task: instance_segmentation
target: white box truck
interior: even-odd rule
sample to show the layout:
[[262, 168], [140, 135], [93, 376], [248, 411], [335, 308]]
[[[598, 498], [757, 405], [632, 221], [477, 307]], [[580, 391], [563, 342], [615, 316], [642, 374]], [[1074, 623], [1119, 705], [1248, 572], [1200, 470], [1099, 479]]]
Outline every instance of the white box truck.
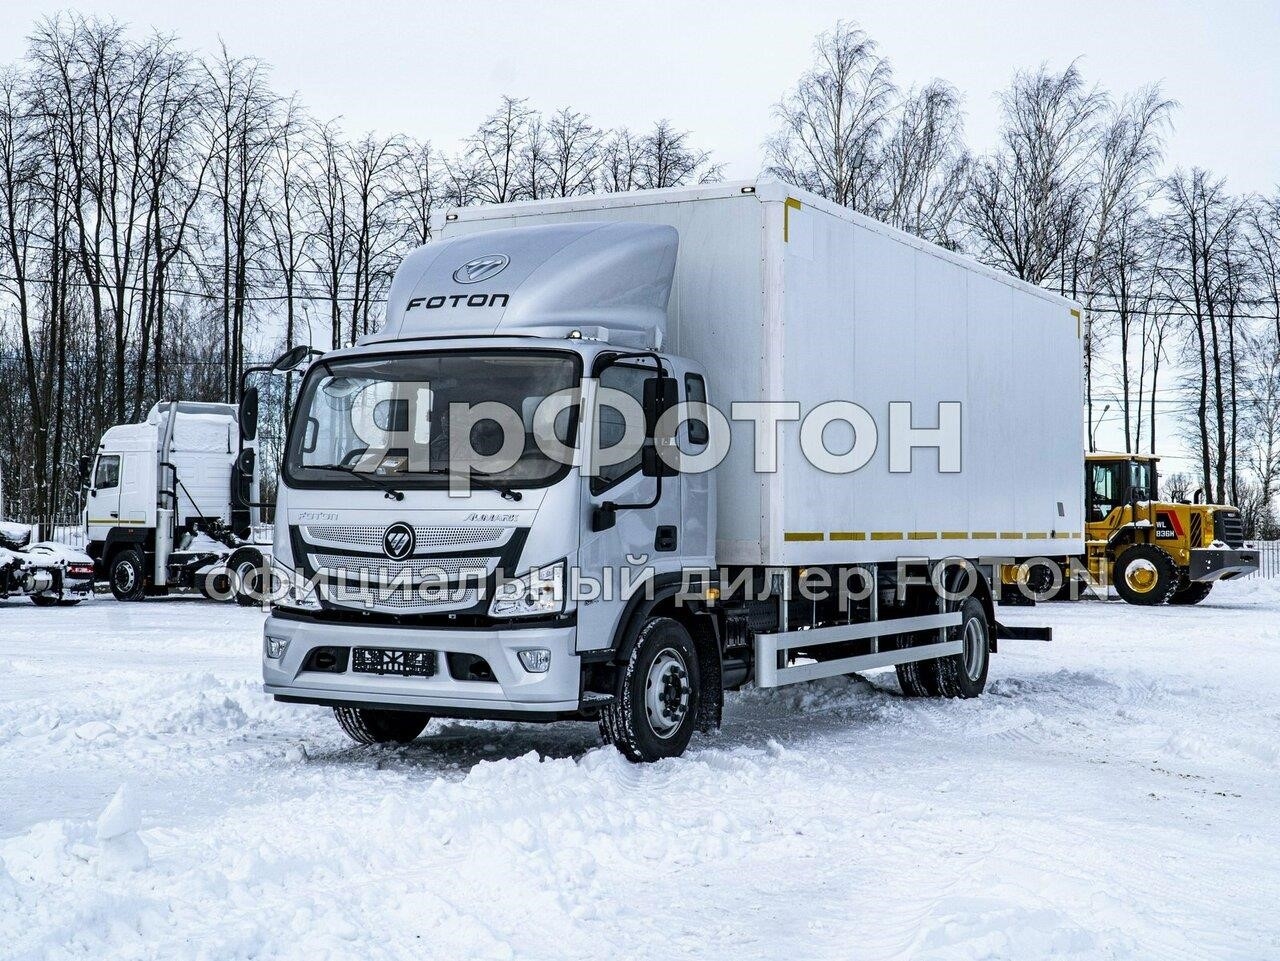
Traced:
[[[255, 441], [240, 442], [236, 405], [168, 400], [154, 405], [142, 423], [111, 426], [104, 434], [92, 459], [85, 458], [86, 488], [84, 516], [88, 553], [118, 600], [134, 601], [176, 588], [210, 592], [209, 571], [240, 566], [250, 570], [263, 564], [262, 548], [247, 542], [258, 519], [257, 509], [243, 504], [258, 497], [258, 478]], [[229, 581], [220, 591], [231, 594]]]
[[[764, 181], [461, 209], [449, 214], [442, 238], [408, 255], [394, 277], [383, 329], [310, 365], [289, 431], [276, 511], [276, 573], [287, 583], [264, 627], [264, 689], [279, 700], [332, 706], [345, 731], [360, 742], [413, 740], [431, 718], [599, 719], [603, 735], [635, 761], [679, 755], [695, 730], [718, 725], [725, 691], [751, 681], [764, 687], [895, 665], [905, 694], [972, 698], [981, 692], [998, 636], [1003, 563], [1082, 550], [1080, 327], [1075, 304], [779, 182]], [[512, 411], [494, 451], [498, 407]]]

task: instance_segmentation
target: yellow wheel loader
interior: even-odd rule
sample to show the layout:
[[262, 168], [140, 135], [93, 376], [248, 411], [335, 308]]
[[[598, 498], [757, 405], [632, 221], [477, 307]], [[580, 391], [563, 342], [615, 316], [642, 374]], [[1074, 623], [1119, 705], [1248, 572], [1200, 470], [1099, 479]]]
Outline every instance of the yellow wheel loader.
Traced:
[[1087, 453], [1085, 469], [1085, 557], [1067, 558], [1063, 569], [1056, 572], [1063, 586], [1059, 596], [1077, 596], [1081, 581], [1101, 590], [1111, 585], [1126, 602], [1140, 605], [1195, 604], [1207, 597], [1216, 582], [1258, 571], [1259, 552], [1245, 543], [1241, 513], [1233, 506], [1190, 502], [1164, 502], [1151, 499], [1158, 488], [1157, 457], [1137, 454]]

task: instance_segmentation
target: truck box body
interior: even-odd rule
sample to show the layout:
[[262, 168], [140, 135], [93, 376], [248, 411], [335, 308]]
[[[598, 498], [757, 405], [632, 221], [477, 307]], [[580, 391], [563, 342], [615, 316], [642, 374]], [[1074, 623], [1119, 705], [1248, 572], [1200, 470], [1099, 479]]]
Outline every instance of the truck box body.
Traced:
[[[717, 470], [718, 564], [784, 566], [888, 561], [900, 557], [1054, 556], [1083, 551], [1080, 324], [1076, 304], [784, 184], [763, 182], [464, 209], [445, 227], [443, 237], [535, 224], [629, 221], [673, 226], [680, 235], [663, 349], [706, 365], [711, 403], [729, 416], [733, 402], [798, 402], [801, 418], [828, 401], [853, 401], [874, 419], [879, 442], [869, 463], [850, 474], [826, 473], [802, 454], [800, 421], [780, 422], [777, 471], [756, 472], [755, 426], [750, 420], [731, 419], [731, 449]], [[910, 472], [890, 472], [890, 403], [910, 401], [914, 428], [937, 427], [939, 403], [961, 403], [961, 470], [941, 473], [938, 450], [923, 445], [914, 450]], [[837, 420], [823, 433], [829, 451], [843, 454], [853, 442], [853, 429]]]

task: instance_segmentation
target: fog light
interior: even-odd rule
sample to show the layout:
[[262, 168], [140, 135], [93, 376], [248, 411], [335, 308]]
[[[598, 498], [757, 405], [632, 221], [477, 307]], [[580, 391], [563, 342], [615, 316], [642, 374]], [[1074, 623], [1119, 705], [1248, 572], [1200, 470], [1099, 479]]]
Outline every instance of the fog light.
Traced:
[[264, 641], [265, 653], [267, 658], [277, 660], [283, 657], [289, 644], [289, 639], [270, 635], [264, 635]]
[[548, 649], [525, 649], [518, 652], [519, 659], [526, 670], [531, 673], [544, 673], [549, 670], [551, 653]]

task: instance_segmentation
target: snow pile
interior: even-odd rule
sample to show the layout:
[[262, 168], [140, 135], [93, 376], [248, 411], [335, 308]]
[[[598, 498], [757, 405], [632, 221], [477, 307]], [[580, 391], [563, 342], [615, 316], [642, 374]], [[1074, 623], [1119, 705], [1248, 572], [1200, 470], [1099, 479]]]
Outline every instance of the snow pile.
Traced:
[[[416, 744], [382, 748], [351, 745], [323, 709], [276, 705], [259, 692], [260, 612], [188, 599], [45, 609], [0, 603], [0, 941], [7, 957], [336, 959], [459, 958], [935, 959], [1271, 958], [1280, 939], [1277, 808], [1280, 796], [1274, 691], [1280, 684], [1280, 581], [1221, 585], [1198, 607], [1145, 609], [1098, 601], [1001, 610], [1002, 621], [1054, 626], [1053, 643], [1002, 641], [986, 697], [966, 703], [902, 699], [892, 672], [730, 696], [722, 733], [694, 741], [688, 757], [641, 768], [626, 763], [586, 725], [434, 721]], [[23, 910], [5, 910], [15, 891]]]
[[109, 804], [97, 819], [96, 836], [99, 843], [98, 873], [105, 877], [114, 877], [126, 872], [141, 870], [149, 865], [148, 849], [137, 833], [141, 827], [141, 814], [136, 800], [127, 785], [121, 785]]

